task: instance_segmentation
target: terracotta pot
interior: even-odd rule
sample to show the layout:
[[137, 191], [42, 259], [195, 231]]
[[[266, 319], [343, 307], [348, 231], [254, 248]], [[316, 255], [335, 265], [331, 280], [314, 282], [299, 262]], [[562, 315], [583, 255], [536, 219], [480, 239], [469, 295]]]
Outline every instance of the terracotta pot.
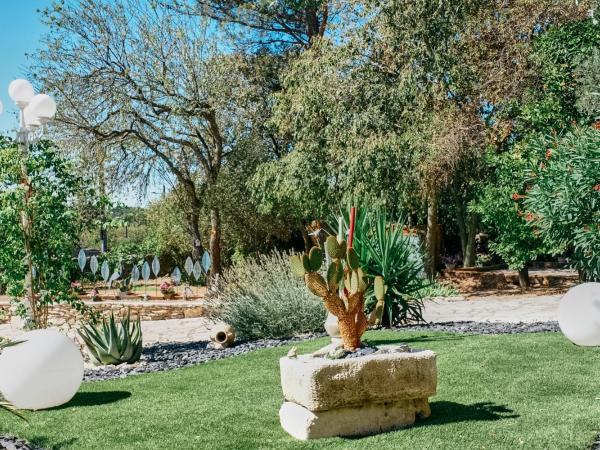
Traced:
[[213, 344], [216, 349], [224, 349], [231, 346], [234, 343], [236, 334], [234, 329], [229, 325], [225, 324], [221, 324], [216, 326], [211, 329], [210, 337]]

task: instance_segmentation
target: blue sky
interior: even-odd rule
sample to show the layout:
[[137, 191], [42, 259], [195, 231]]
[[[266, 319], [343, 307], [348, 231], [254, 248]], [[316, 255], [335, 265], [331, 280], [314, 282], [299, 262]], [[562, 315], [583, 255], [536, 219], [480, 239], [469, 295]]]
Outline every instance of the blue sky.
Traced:
[[0, 117], [0, 132], [13, 131], [17, 124], [16, 109], [8, 96], [8, 85], [13, 79], [25, 77], [27, 62], [25, 54], [33, 52], [38, 46], [39, 39], [47, 30], [40, 20], [41, 16], [36, 10], [45, 8], [51, 4], [51, 0], [0, 0], [0, 100], [4, 106], [4, 112]]
[[[25, 53], [33, 53], [39, 46], [40, 39], [48, 30], [41, 20], [41, 14], [36, 11], [51, 5], [52, 0], [0, 0], [0, 100], [4, 107], [4, 111], [0, 116], [0, 132], [12, 135], [18, 123], [17, 116], [17, 109], [8, 96], [8, 87], [11, 81], [17, 78], [25, 78], [28, 62]], [[139, 200], [133, 187], [129, 189], [125, 188], [122, 193], [115, 196], [114, 200], [133, 206], [145, 205], [149, 200], [159, 197], [163, 183], [158, 180], [152, 181], [146, 199]]]

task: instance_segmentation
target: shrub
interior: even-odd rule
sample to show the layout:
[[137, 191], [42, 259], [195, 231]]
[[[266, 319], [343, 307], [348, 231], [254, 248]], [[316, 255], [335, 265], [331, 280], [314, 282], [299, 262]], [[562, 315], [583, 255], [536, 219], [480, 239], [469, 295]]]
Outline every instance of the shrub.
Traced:
[[225, 271], [221, 278], [219, 289], [209, 295], [209, 299], [217, 309], [215, 317], [233, 326], [238, 334], [246, 339], [282, 338], [323, 329], [326, 312], [321, 299], [308, 292], [303, 281], [296, 278], [289, 268], [288, 253], [274, 252], [268, 255], [262, 255], [255, 259], [247, 259], [234, 265]]
[[539, 154], [545, 155], [530, 172], [527, 181], [531, 186], [525, 198], [526, 218], [535, 233], [540, 235], [545, 241], [558, 249], [555, 253], [571, 248], [574, 249], [575, 266], [586, 280], [600, 280], [600, 131], [592, 129], [577, 129], [560, 138], [549, 137], [536, 140], [532, 144]]

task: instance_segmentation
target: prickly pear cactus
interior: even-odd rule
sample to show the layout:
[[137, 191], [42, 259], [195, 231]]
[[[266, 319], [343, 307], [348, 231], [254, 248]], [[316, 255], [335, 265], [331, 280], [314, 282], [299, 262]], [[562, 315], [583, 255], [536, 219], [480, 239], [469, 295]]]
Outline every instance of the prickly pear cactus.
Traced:
[[[308, 254], [290, 256], [291, 268], [294, 274], [305, 281], [307, 288], [314, 294], [322, 298], [328, 311], [337, 317], [344, 348], [348, 350], [353, 350], [361, 346], [361, 338], [369, 322], [376, 323], [376, 308], [368, 321], [364, 311], [365, 292], [368, 287], [368, 281], [360, 265], [358, 256], [353, 248], [347, 248], [346, 242], [330, 235], [325, 242], [325, 250], [332, 260], [325, 272], [325, 278], [319, 272], [323, 263], [323, 250], [317, 247], [313, 247]], [[383, 301], [385, 290], [382, 277], [376, 277], [374, 286], [380, 308], [379, 321], [383, 312]]]

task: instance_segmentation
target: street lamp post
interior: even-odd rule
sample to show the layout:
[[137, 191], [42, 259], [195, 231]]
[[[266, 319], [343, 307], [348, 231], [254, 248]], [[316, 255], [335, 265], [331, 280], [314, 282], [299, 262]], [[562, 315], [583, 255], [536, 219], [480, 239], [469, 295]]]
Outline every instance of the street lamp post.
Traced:
[[[27, 158], [30, 145], [40, 139], [43, 126], [53, 118], [56, 112], [56, 105], [53, 99], [45, 94], [35, 94], [34, 88], [27, 80], [18, 79], [11, 82], [8, 89], [9, 96], [20, 110], [19, 119], [19, 127], [16, 133], [17, 141], [20, 145], [22, 150], [21, 167], [21, 183], [24, 189], [23, 209], [21, 211], [21, 226], [24, 240], [25, 260], [26, 270], [24, 286], [25, 290], [24, 304], [27, 312], [27, 321], [26, 326], [38, 326], [38, 308], [36, 302], [36, 291], [34, 281], [34, 267], [32, 243], [33, 239], [33, 213], [30, 208], [31, 198], [33, 192], [27, 169]], [[0, 103], [0, 114], [3, 108]]]

